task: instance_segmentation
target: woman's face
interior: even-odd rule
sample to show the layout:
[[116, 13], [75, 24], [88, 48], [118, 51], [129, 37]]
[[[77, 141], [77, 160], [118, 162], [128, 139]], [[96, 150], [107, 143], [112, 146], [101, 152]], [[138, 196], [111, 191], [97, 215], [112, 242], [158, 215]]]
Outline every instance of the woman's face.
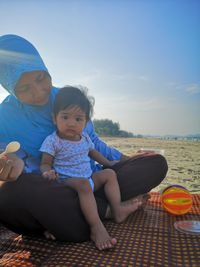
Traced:
[[47, 103], [48, 102], [48, 98], [52, 87], [51, 78], [47, 72], [43, 71], [34, 71], [32, 72], [28, 72], [23, 74], [19, 80], [15, 88], [15, 94], [16, 96], [21, 102], [32, 105], [37, 105], [41, 106]]

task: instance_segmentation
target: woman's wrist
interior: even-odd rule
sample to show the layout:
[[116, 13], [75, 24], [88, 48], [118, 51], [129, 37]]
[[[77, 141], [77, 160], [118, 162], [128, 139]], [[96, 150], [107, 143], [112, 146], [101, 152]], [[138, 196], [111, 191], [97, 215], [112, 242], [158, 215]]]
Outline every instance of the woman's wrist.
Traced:
[[120, 160], [120, 161], [127, 160], [130, 158], [129, 156], [122, 154]]

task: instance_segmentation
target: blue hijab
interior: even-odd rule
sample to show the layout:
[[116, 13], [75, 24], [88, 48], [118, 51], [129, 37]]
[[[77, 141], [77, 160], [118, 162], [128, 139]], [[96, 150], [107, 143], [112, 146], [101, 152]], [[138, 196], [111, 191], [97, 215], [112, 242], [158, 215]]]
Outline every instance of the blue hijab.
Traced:
[[21, 146], [26, 152], [35, 157], [39, 157], [40, 155], [39, 149], [41, 144], [46, 136], [53, 132], [55, 129], [52, 119], [52, 112], [53, 102], [58, 89], [53, 87], [52, 88], [49, 98], [48, 103], [43, 106], [37, 106], [25, 104], [18, 100], [15, 95], [15, 86], [22, 74], [26, 72], [37, 71], [48, 71], [35, 47], [25, 39], [16, 35], [5, 35], [0, 37], [0, 83], [10, 94], [0, 105], [0, 142], [9, 142], [15, 140], [20, 142]]

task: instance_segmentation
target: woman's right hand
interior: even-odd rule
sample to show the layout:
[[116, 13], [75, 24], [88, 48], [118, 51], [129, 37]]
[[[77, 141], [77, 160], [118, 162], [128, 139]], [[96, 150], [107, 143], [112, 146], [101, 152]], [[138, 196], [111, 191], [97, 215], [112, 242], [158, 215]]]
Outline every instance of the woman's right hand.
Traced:
[[11, 154], [5, 157], [0, 158], [0, 181], [15, 181], [21, 174], [23, 170], [24, 166], [24, 162], [19, 158], [16, 155], [12, 154], [11, 156]]

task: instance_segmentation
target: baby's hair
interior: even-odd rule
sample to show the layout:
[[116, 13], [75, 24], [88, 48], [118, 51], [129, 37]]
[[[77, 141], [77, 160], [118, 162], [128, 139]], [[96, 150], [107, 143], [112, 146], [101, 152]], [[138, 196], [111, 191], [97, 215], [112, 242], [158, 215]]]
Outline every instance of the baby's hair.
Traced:
[[90, 120], [93, 114], [94, 97], [88, 96], [87, 92], [87, 88], [84, 88], [86, 87], [80, 89], [76, 87], [69, 86], [65, 86], [59, 90], [55, 98], [54, 106], [53, 111], [55, 117], [62, 110], [67, 109], [65, 108], [77, 106], [86, 114], [86, 121]]

